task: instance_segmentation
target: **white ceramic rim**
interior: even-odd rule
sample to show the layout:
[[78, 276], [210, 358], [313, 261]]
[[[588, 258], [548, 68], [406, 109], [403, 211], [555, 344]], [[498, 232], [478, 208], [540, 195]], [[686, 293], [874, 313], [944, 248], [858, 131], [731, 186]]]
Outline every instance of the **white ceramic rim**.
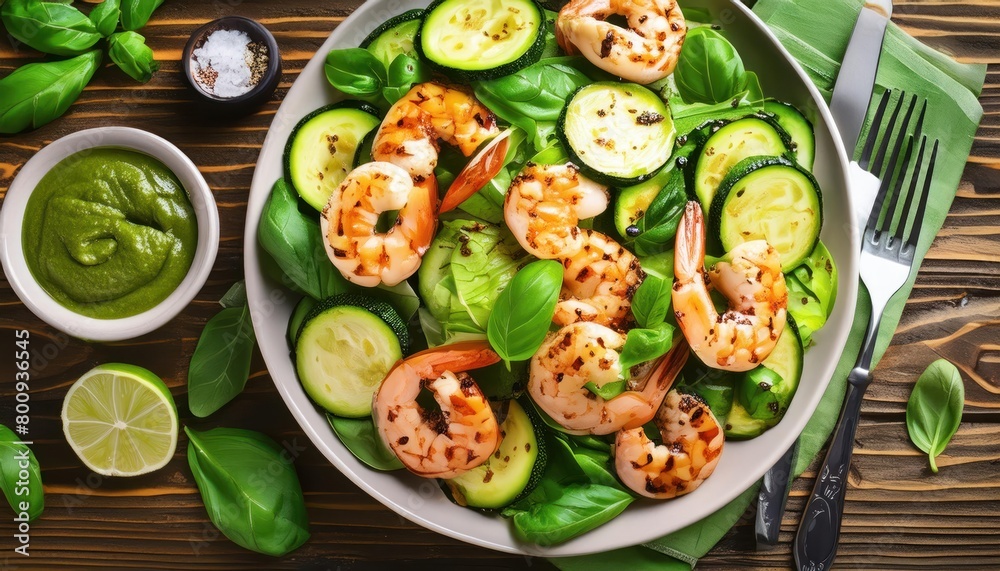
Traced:
[[[292, 126], [313, 108], [297, 108], [284, 104], [309, 88], [298, 80], [288, 92], [273, 121], [259, 157], [249, 197], [245, 236], [245, 273], [254, 325], [263, 355], [281, 397], [312, 442], [346, 476], [375, 499], [412, 522], [458, 540], [505, 552], [547, 557], [584, 555], [647, 542], [696, 522], [726, 505], [761, 477], [795, 441], [819, 403], [838, 362], [851, 327], [857, 294], [859, 238], [848, 186], [848, 159], [827, 105], [802, 68], [761, 20], [737, 0], [706, 0], [710, 4], [736, 10], [749, 19], [785, 59], [808, 92], [823, 130], [829, 131], [832, 144], [827, 176], [844, 189], [836, 196], [844, 219], [824, 226], [823, 238], [837, 240], [838, 294], [834, 315], [817, 335], [819, 345], [807, 355], [807, 361], [822, 361], [804, 376], [802, 386], [813, 384], [812, 391], [799, 390], [781, 426], [754, 440], [727, 444], [727, 450], [755, 443], [752, 465], [733, 466], [724, 452], [718, 470], [695, 492], [667, 502], [636, 502], [615, 520], [568, 542], [553, 546], [526, 545], [512, 536], [509, 521], [450, 504], [433, 483], [402, 472], [385, 473], [373, 471], [354, 458], [333, 433], [321, 412], [313, 405], [298, 382], [283, 335], [292, 300], [284, 289], [265, 276], [258, 261], [261, 253], [256, 236], [262, 208], [276, 179], [281, 176], [281, 150]], [[322, 76], [323, 57], [332, 47], [357, 45], [375, 23], [407, 9], [418, 0], [394, 1], [387, 7], [377, 0], [364, 3], [331, 34], [299, 76]], [[744, 485], [724, 487], [719, 474], [728, 469]], [[333, 90], [326, 85], [327, 101], [317, 101], [314, 108], [337, 99]], [[281, 343], [266, 342], [275, 329], [280, 329]]]
[[[32, 156], [21, 169], [8, 190], [0, 210], [0, 256], [7, 279], [22, 302], [39, 318], [53, 327], [75, 337], [91, 341], [110, 342], [131, 339], [155, 330], [168, 322], [185, 308], [198, 293], [210, 274], [218, 251], [220, 231], [219, 215], [213, 194], [196, 165], [172, 143], [150, 132], [128, 127], [101, 127], [80, 131], [55, 140]], [[130, 317], [115, 319], [98, 319], [81, 315], [61, 305], [45, 292], [31, 274], [26, 262], [22, 245], [22, 220], [29, 197], [40, 180], [55, 164], [72, 155], [88, 149], [109, 147], [137, 151], [156, 158], [175, 174], [187, 193], [195, 211], [198, 230], [197, 248], [190, 268], [184, 279], [168, 297], [151, 309]]]

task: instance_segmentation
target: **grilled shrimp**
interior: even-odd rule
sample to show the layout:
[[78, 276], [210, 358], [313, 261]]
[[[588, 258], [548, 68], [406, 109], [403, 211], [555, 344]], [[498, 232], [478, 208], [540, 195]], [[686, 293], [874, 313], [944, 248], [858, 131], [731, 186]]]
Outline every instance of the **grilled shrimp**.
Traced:
[[618, 352], [624, 345], [626, 336], [596, 323], [581, 322], [568, 325], [549, 335], [531, 360], [527, 389], [534, 402], [569, 432], [580, 434], [609, 434], [624, 428], [640, 427], [652, 418], [687, 358], [688, 352], [682, 343], [677, 345], [641, 378], [634, 388], [608, 400], [599, 397], [584, 386], [589, 381], [600, 387], [619, 380], [622, 372]]
[[[500, 360], [486, 342], [465, 342], [423, 351], [398, 362], [383, 381], [374, 396], [373, 415], [377, 430], [382, 440], [411, 472], [422, 477], [447, 478], [457, 476], [482, 464], [497, 450], [500, 442], [500, 429], [496, 418], [486, 398], [474, 380], [464, 371], [492, 364]], [[422, 388], [430, 390], [441, 411], [425, 410], [416, 400]]]
[[[677, 62], [687, 30], [683, 14], [676, 0], [572, 0], [560, 10], [556, 23], [556, 37], [560, 46], [569, 56], [579, 52], [599, 68], [630, 81], [642, 84], [653, 83], [671, 74]], [[628, 28], [619, 27], [607, 21], [612, 14], [626, 17]]]
[[678, 393], [674, 390], [669, 392], [655, 416], [654, 421], [660, 431], [663, 443], [659, 445], [648, 439], [641, 427], [622, 430], [617, 433], [614, 450], [616, 470], [622, 482], [637, 493], [650, 498], [668, 499], [691, 492], [712, 474], [720, 458], [724, 443], [724, 434], [721, 426], [704, 401], [700, 397]]
[[[707, 366], [734, 371], [745, 371], [755, 368], [773, 349], [786, 321], [787, 292], [778, 253], [763, 240], [750, 241], [739, 245], [726, 255], [727, 261], [720, 262], [706, 275], [704, 266], [705, 246], [705, 229], [702, 211], [698, 201], [688, 203], [675, 239], [675, 280], [672, 293], [672, 301], [678, 324], [692, 349]], [[729, 300], [729, 309], [721, 314], [716, 311], [708, 287], [709, 283]]]
[[[436, 225], [437, 185], [433, 178], [417, 183], [401, 168], [389, 162], [371, 162], [355, 168], [333, 192], [321, 214], [320, 222], [328, 257], [346, 279], [362, 286], [373, 287], [381, 283], [396, 285], [413, 274], [418, 269], [421, 258], [431, 243]], [[398, 210], [395, 224], [385, 233], [375, 232], [380, 213]]]
[[437, 164], [439, 149], [439, 140], [458, 147], [465, 156], [470, 156], [481, 143], [499, 134], [495, 115], [471, 94], [459, 89], [432, 82], [427, 82], [416, 85], [390, 108], [373, 141], [372, 156], [374, 160], [391, 162], [405, 169], [418, 183], [427, 178], [433, 178], [433, 171]]
[[560, 260], [565, 268], [563, 287], [553, 320], [556, 324], [565, 325], [580, 321], [590, 321], [613, 328], [620, 328], [625, 320], [629, 318], [632, 298], [645, 276], [636, 257], [608, 236], [592, 230], [581, 230], [583, 245], [577, 253]]
[[579, 220], [595, 216], [607, 209], [609, 198], [606, 188], [581, 175], [578, 167], [570, 163], [558, 165], [542, 165], [528, 163], [511, 182], [505, 200], [504, 215], [506, 223], [524, 249], [538, 258], [553, 259], [575, 254], [583, 245], [583, 237], [578, 226]]

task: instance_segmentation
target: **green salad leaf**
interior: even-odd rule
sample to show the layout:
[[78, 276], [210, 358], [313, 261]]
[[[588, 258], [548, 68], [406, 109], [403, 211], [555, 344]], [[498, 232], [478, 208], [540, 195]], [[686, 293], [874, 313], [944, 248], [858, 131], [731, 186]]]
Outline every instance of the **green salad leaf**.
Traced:
[[275, 184], [262, 212], [258, 229], [258, 239], [262, 247], [273, 259], [287, 277], [305, 293], [318, 300], [350, 290], [349, 283], [329, 261], [318, 222], [311, 216], [307, 216], [298, 209], [298, 198], [288, 183], [280, 178]]
[[911, 440], [919, 449], [927, 453], [932, 472], [937, 473], [936, 457], [941, 454], [960, 426], [964, 404], [964, 385], [960, 373], [955, 365], [944, 359], [938, 359], [930, 364], [916, 381], [907, 404], [906, 413], [906, 427]]
[[33, 0], [7, 0], [0, 9], [0, 17], [7, 31], [14, 39], [39, 51], [51, 54], [65, 56], [77, 56], [88, 50], [102, 38], [93, 21], [79, 10], [68, 3]]
[[770, 390], [782, 383], [783, 379], [781, 375], [765, 366], [759, 366], [740, 376], [735, 389], [735, 393], [738, 397], [740, 402], [751, 418], [773, 422], [780, 418], [788, 404], [782, 401], [778, 392]]
[[674, 327], [667, 323], [661, 322], [650, 328], [637, 328], [629, 330], [626, 336], [626, 341], [620, 353], [619, 361], [624, 374], [633, 366], [658, 358], [668, 352], [672, 346]]
[[356, 458], [371, 468], [381, 471], [391, 471], [405, 468], [402, 463], [391, 450], [386, 447], [378, 433], [373, 420], [370, 416], [356, 419], [339, 417], [328, 413], [327, 418], [332, 428], [340, 440]]
[[21, 443], [22, 438], [4, 425], [0, 425], [0, 488], [14, 512], [16, 521], [23, 521], [24, 516], [29, 521], [36, 519], [44, 510], [44, 493], [40, 467], [36, 457], [28, 446]]
[[144, 83], [149, 81], [153, 74], [159, 67], [159, 63], [155, 61], [152, 49], [147, 46], [143, 36], [133, 31], [127, 31], [111, 35], [109, 39], [109, 56], [116, 65], [135, 80]]
[[387, 86], [386, 69], [382, 62], [368, 50], [360, 48], [332, 49], [327, 56], [324, 70], [327, 78], [331, 85], [345, 94], [363, 98], [369, 98], [381, 96], [383, 88]]
[[803, 264], [797, 267], [785, 276], [788, 293], [788, 313], [794, 318], [805, 346], [810, 346], [812, 333], [824, 325], [832, 311], [837, 292], [837, 269], [831, 254], [823, 243], [819, 242], [813, 252], [804, 260]]
[[552, 260], [538, 260], [527, 265], [517, 273], [497, 299], [488, 323], [487, 334], [491, 346], [505, 362], [527, 360], [538, 350], [548, 332], [562, 286], [563, 268], [559, 262]]
[[202, 432], [185, 427], [189, 440], [187, 454], [189, 465], [211, 521], [228, 538], [246, 549], [273, 556], [282, 556], [295, 550], [309, 538], [309, 521], [302, 490], [289, 453], [268, 437], [258, 432], [240, 429], [218, 428]]
[[632, 245], [636, 253], [640, 256], [649, 256], [661, 253], [673, 248], [674, 239], [687, 201], [683, 170], [675, 169], [672, 173], [667, 183], [650, 203], [644, 214], [636, 220], [635, 225], [640, 232], [632, 241]]
[[429, 80], [431, 73], [424, 60], [416, 59], [405, 54], [400, 54], [390, 64], [386, 73], [386, 85], [382, 89], [382, 95], [389, 104], [393, 104], [406, 94], [415, 84]]
[[97, 69], [101, 61], [101, 50], [93, 50], [67, 60], [39, 63], [29, 63], [18, 68], [0, 81], [0, 133], [16, 133], [29, 128], [37, 128], [62, 115], [78, 97]]
[[658, 277], [654, 275], [647, 275], [633, 296], [631, 309], [639, 328], [649, 328], [664, 322], [669, 312], [672, 296], [672, 280]]
[[743, 89], [745, 68], [742, 59], [736, 49], [723, 35], [707, 26], [701, 26], [688, 31], [674, 73], [676, 86], [681, 96], [689, 103], [715, 104], [730, 100]]

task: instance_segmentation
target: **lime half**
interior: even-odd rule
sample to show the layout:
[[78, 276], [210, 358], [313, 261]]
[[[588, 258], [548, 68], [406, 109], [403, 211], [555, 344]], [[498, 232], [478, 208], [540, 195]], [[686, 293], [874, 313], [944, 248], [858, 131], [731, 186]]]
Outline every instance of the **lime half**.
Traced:
[[133, 476], [147, 473], [165, 466], [175, 453], [179, 424], [175, 403], [165, 383], [152, 372], [137, 366], [113, 363], [99, 366], [87, 372], [71, 386], [64, 400], [62, 411], [63, 430], [69, 444], [82, 461], [93, 471], [107, 476]]

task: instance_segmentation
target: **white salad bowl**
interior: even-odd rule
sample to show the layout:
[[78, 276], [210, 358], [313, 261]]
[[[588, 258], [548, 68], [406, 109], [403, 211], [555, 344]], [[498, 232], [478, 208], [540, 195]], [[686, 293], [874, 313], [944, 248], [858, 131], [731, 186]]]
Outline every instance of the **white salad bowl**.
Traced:
[[452, 504], [434, 484], [403, 471], [388, 473], [371, 470], [353, 456], [332, 431], [323, 412], [311, 402], [298, 381], [285, 336], [286, 324], [296, 299], [264, 273], [257, 236], [259, 217], [274, 182], [282, 176], [281, 152], [295, 123], [309, 112], [339, 98], [324, 76], [323, 61], [329, 49], [355, 47], [374, 27], [395, 14], [427, 5], [419, 0], [369, 0], [339, 25], [300, 74], [275, 116], [258, 161], [249, 199], [245, 239], [245, 274], [257, 337], [269, 371], [283, 399], [309, 438], [338, 469], [375, 499], [413, 522], [459, 540], [501, 551], [546, 556], [568, 556], [600, 552], [649, 541], [687, 526], [715, 512], [754, 483], [792, 445], [815, 410], [840, 357], [852, 323], [857, 291], [859, 243], [847, 183], [847, 158], [840, 139], [834, 133], [832, 117], [819, 92], [767, 27], [740, 2], [709, 0], [697, 3], [710, 11], [740, 53], [748, 70], [757, 72], [766, 94], [796, 105], [814, 122], [816, 139], [815, 175], [823, 192], [825, 220], [821, 236], [839, 266], [837, 303], [827, 325], [814, 335], [815, 345], [806, 353], [802, 381], [781, 424], [753, 440], [727, 443], [716, 471], [697, 491], [670, 501], [637, 500], [617, 518], [573, 540], [554, 546], [527, 545], [514, 537], [509, 520]]
[[[217, 255], [220, 232], [219, 216], [213, 194], [197, 167], [186, 155], [170, 142], [150, 132], [126, 127], [100, 127], [76, 132], [54, 141], [38, 152], [21, 168], [7, 192], [0, 213], [0, 256], [7, 279], [22, 302], [38, 317], [51, 326], [72, 336], [90, 341], [111, 342], [135, 338], [161, 327], [182, 311], [197, 294], [208, 278]], [[67, 157], [88, 149], [108, 147], [136, 151], [157, 159], [172, 171], [187, 192], [196, 216], [198, 236], [194, 259], [185, 277], [169, 296], [152, 308], [136, 315], [115, 319], [98, 319], [79, 314], [61, 305], [45, 292], [32, 275], [25, 259], [22, 242], [22, 222], [29, 197], [41, 179], [57, 164]]]

